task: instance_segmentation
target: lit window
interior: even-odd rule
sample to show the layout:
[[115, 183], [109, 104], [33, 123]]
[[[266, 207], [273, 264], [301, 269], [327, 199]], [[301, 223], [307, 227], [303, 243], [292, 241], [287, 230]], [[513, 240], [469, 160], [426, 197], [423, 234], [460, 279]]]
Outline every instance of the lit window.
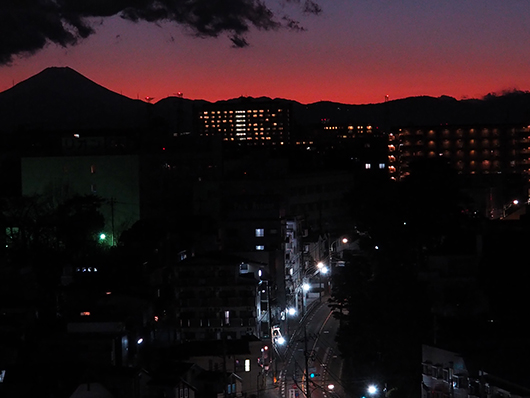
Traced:
[[255, 229], [255, 236], [258, 237], [264, 237], [264, 229], [260, 228], [256, 228], [258, 229]]
[[379, 163], [379, 169], [384, 169], [385, 167], [385, 163]]
[[83, 316], [90, 316], [90, 312], [86, 311], [85, 312], [81, 312], [80, 315]]
[[265, 247], [262, 245], [256, 245], [256, 250], [261, 251], [265, 250]]
[[245, 359], [245, 372], [250, 372], [250, 359]]
[[370, 169], [371, 167], [370, 163], [366, 163], [365, 165], [365, 169]]

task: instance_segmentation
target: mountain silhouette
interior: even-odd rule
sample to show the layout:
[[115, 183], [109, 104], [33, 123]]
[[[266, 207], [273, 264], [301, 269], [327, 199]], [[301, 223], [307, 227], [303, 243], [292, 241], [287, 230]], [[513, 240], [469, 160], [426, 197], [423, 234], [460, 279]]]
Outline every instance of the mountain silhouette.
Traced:
[[7, 90], [0, 94], [0, 126], [0, 130], [18, 131], [31, 130], [70, 130], [119, 129], [136, 128], [146, 123], [147, 113], [147, 104], [141, 101], [131, 99], [109, 90], [95, 83], [69, 67], [50, 67]]
[[[102, 87], [69, 67], [50, 67], [7, 90], [0, 93], [0, 132], [82, 130], [142, 130], [163, 133], [192, 131], [194, 113], [208, 101], [169, 97], [152, 104], [129, 98]], [[355, 105], [324, 101], [308, 104], [282, 99], [274, 99], [292, 106], [294, 121], [298, 126], [320, 124], [324, 119], [332, 123], [370, 124], [382, 127], [386, 130], [406, 126], [433, 126], [443, 124], [510, 124], [529, 123], [530, 107], [530, 93], [518, 91], [499, 95], [491, 94], [481, 99], [458, 100], [447, 96], [436, 97], [422, 96], [399, 99], [381, 103]], [[269, 98], [242, 97], [218, 102], [265, 101]]]
[[342, 123], [371, 124], [392, 129], [407, 126], [466, 125], [477, 124], [509, 124], [530, 123], [530, 92], [514, 92], [500, 95], [489, 95], [482, 99], [474, 99], [458, 100], [449, 96], [434, 97], [426, 96], [410, 97], [381, 103], [360, 105], [353, 105], [330, 102], [320, 102], [306, 105], [298, 104], [295, 107], [297, 122], [317, 123], [323, 119], [328, 119], [330, 123]]

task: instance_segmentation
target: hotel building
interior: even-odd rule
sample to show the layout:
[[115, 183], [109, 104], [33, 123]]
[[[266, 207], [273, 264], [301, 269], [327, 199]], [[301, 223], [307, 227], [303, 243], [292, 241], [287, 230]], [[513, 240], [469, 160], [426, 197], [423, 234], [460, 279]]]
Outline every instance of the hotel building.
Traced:
[[266, 101], [243, 99], [242, 101], [217, 103], [204, 105], [198, 113], [197, 124], [198, 134], [202, 137], [220, 137], [224, 142], [248, 145], [283, 145], [289, 143], [291, 128], [291, 107], [284, 103], [273, 100]]

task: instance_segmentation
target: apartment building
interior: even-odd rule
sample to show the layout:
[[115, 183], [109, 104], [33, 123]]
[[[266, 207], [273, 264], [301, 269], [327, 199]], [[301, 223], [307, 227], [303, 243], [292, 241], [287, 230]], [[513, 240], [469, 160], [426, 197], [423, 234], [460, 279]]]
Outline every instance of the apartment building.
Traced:
[[474, 125], [470, 126], [446, 125], [438, 126], [404, 127], [397, 130], [390, 138], [388, 149], [388, 156], [390, 167], [391, 177], [398, 180], [408, 175], [410, 162], [417, 158], [430, 158], [443, 156], [448, 159], [451, 165], [461, 174], [490, 174], [511, 173], [530, 174], [530, 153], [529, 146], [530, 126], [522, 125]]
[[284, 145], [290, 142], [291, 124], [291, 107], [284, 102], [276, 100], [257, 100], [243, 98], [237, 101], [223, 102], [203, 105], [199, 111], [196, 119], [198, 135], [202, 137], [219, 137], [223, 142], [244, 145], [262, 146], [267, 145]]

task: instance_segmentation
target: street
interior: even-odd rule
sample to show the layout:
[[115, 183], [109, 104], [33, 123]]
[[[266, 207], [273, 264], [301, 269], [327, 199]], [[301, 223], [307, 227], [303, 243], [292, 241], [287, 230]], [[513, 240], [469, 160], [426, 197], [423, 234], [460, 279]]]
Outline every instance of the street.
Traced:
[[279, 348], [278, 354], [279, 360], [277, 364], [279, 372], [279, 379], [276, 388], [268, 388], [263, 392], [265, 397], [298, 398], [306, 397], [317, 398], [344, 397], [344, 392], [341, 381], [342, 367], [342, 361], [338, 353], [335, 341], [335, 337], [340, 323], [332, 315], [327, 303], [327, 298], [323, 297], [321, 302], [315, 300], [308, 305], [308, 311], [304, 319], [293, 319], [290, 328], [293, 332], [285, 346]]

